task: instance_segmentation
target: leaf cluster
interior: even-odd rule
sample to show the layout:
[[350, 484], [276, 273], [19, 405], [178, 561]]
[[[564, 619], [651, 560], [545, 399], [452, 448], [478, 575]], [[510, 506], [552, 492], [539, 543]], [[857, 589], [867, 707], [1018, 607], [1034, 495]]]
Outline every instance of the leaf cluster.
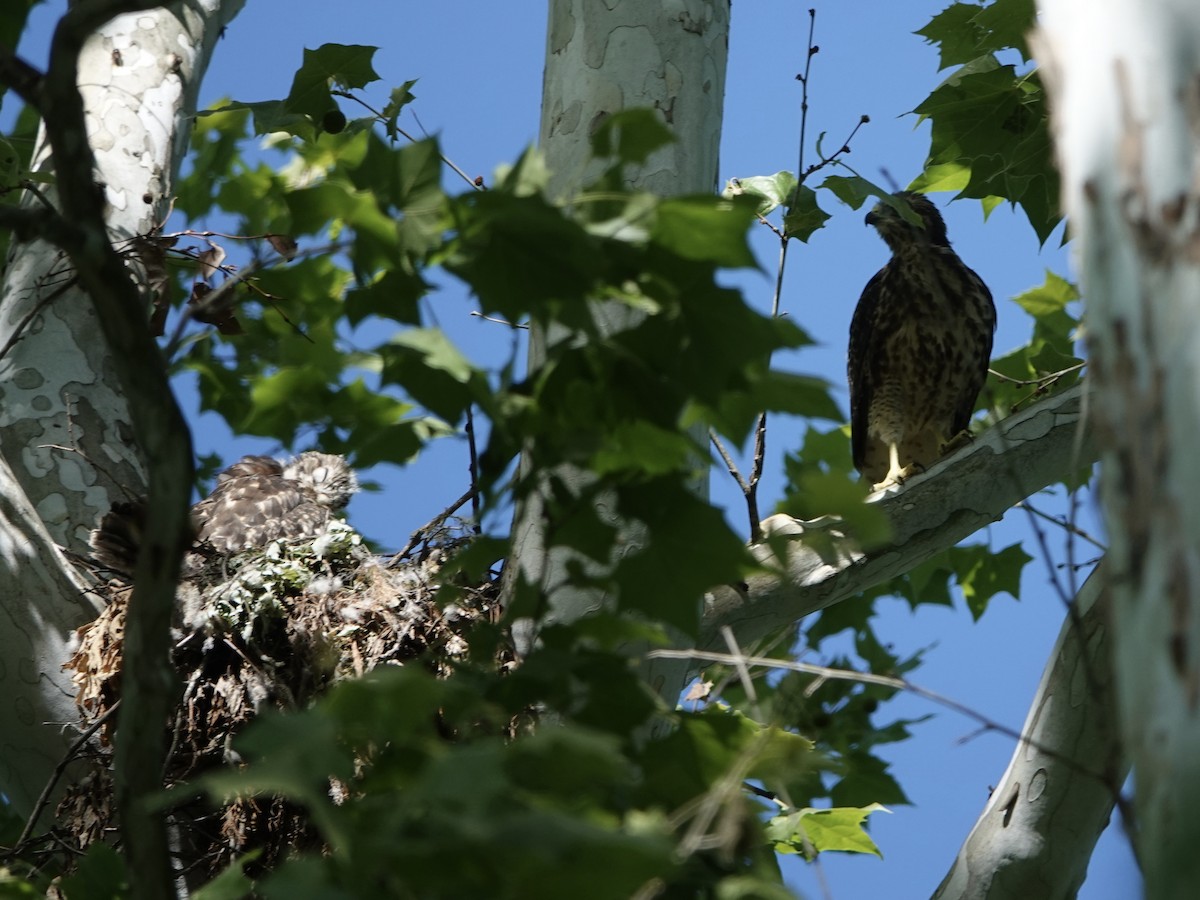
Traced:
[[[222, 105], [197, 118], [190, 169], [180, 186], [176, 208], [194, 220], [233, 218], [232, 234], [179, 231], [174, 306], [184, 310], [196, 279], [235, 291], [239, 335], [186, 321], [176, 367], [196, 375], [204, 408], [221, 414], [235, 430], [292, 444], [316, 429], [324, 449], [348, 453], [361, 465], [409, 460], [431, 437], [462, 433], [469, 413], [486, 426], [477, 479], [486, 515], [535, 490], [545, 493], [546, 552], [574, 554], [565, 576], [577, 587], [607, 597], [606, 612], [575, 625], [542, 629], [539, 646], [515, 671], [500, 679], [486, 660], [440, 681], [412, 667], [343, 686], [315, 709], [259, 725], [240, 750], [251, 764], [242, 779], [212, 781], [212, 789], [279, 793], [307, 807], [330, 852], [290, 862], [257, 886], [264, 895], [506, 897], [625, 896], [656, 880], [674, 897], [733, 884], [744, 897], [779, 884], [761, 807], [743, 793], [742, 778], [777, 779], [808, 766], [809, 743], [791, 730], [769, 729], [721, 707], [684, 715], [660, 708], [631, 667], [629, 646], [661, 643], [666, 628], [695, 635], [705, 589], [740, 580], [753, 565], [742, 540], [688, 485], [704, 452], [693, 430], [708, 427], [740, 445], [763, 408], [833, 419], [841, 416], [821, 379], [771, 371], [771, 353], [810, 342], [790, 320], [762, 316], [719, 280], [722, 269], [756, 266], [745, 237], [757, 207], [752, 198], [661, 197], [628, 188], [625, 173], [666, 139], [661, 125], [644, 110], [613, 115], [594, 136], [603, 173], [568, 203], [549, 196], [546, 165], [532, 149], [482, 189], [447, 186], [437, 141], [399, 142], [396, 116], [413, 95], [409, 83], [378, 114], [357, 92], [372, 80], [371, 48], [327, 46], [308, 53], [287, 99]], [[440, 322], [432, 285], [456, 279], [475, 297], [481, 314], [528, 327], [546, 338], [541, 362], [524, 369], [518, 341], [498, 365], [476, 360]], [[503, 534], [482, 538], [446, 567], [446, 575], [485, 569], [509, 551]], [[546, 585], [521, 581], [511, 615], [543, 616]], [[638, 528], [638, 544], [614, 555], [616, 518]], [[200, 265], [200, 238], [234, 251], [218, 265]], [[330, 129], [328, 100], [367, 110]], [[559, 725], [525, 734], [518, 724], [536, 711]], [[669, 720], [669, 736], [642, 744], [634, 735]], [[267, 140], [265, 152], [246, 152], [250, 131]], [[559, 478], [565, 467], [588, 474], [583, 484]], [[235, 894], [247, 875], [226, 874]], [[330, 800], [330, 777], [346, 789]]]
[[[1045, 241], [1061, 219], [1058, 209], [1059, 178], [1053, 159], [1045, 92], [1039, 74], [1025, 65], [1030, 57], [1025, 37], [1034, 26], [1036, 9], [1033, 0], [994, 0], [990, 4], [954, 3], [917, 32], [939, 48], [941, 68], [956, 67], [913, 112], [932, 124], [930, 149], [924, 172], [910, 187], [922, 191], [956, 190], [963, 197], [980, 199], [988, 210], [1004, 200], [1021, 206], [1040, 239]], [[1015, 52], [1020, 62], [1002, 62]]]
[[[174, 364], [197, 379], [202, 407], [223, 417], [233, 430], [292, 445], [313, 440], [363, 466], [410, 461], [433, 438], [463, 434], [470, 414], [482, 420], [478, 483], [486, 515], [536, 491], [544, 498], [545, 554], [570, 553], [565, 578], [604, 599], [603, 612], [578, 623], [545, 628], [539, 646], [505, 678], [490, 665], [499, 634], [481, 634], [474, 662], [439, 680], [413, 665], [343, 685], [310, 711], [262, 720], [240, 743], [245, 772], [208, 779], [210, 792], [277, 793], [306, 806], [329, 849], [298, 857], [261, 880], [231, 868], [204, 896], [527, 897], [630, 896], [652, 884], [661, 896], [782, 896], [772, 852], [877, 851], [861, 824], [870, 812], [907, 799], [873, 749], [907, 737], [912, 721], [874, 722], [892, 689], [788, 674], [747, 697], [735, 683], [699, 712], [665, 710], [632, 668], [629, 649], [697, 633], [703, 591], [743, 579], [754, 563], [719, 511], [688, 488], [706, 453], [694, 434], [708, 428], [740, 446], [763, 409], [840, 422], [824, 380], [771, 370], [771, 354], [810, 343], [797, 323], [759, 314], [720, 280], [722, 270], [757, 266], [745, 236], [756, 219], [782, 208], [781, 239], [808, 241], [829, 217], [817, 201], [823, 189], [854, 209], [889, 192], [849, 171], [809, 187], [810, 171], [740, 179], [725, 195], [663, 198], [628, 188], [625, 174], [669, 138], [651, 113], [634, 109], [611, 117], [593, 136], [602, 174], [569, 202], [550, 195], [545, 161], [531, 149], [487, 186], [449, 186], [437, 140], [402, 143], [398, 117], [414, 98], [412, 81], [394, 88], [376, 111], [363, 92], [377, 81], [371, 47], [330, 44], [307, 52], [285, 99], [221, 104], [197, 117], [187, 175], [178, 183], [176, 209], [191, 222], [233, 221], [223, 235], [193, 229], [161, 236], [173, 266], [166, 296], [181, 336]], [[1021, 203], [1043, 241], [1056, 222], [1042, 91], [1035, 74], [1001, 62], [1033, 19], [1029, 0], [1000, 0], [987, 7], [956, 3], [921, 31], [958, 70], [915, 111], [934, 122], [929, 166], [916, 186]], [[868, 545], [885, 537], [852, 474], [845, 431], [813, 428], [787, 464], [790, 485], [783, 509], [801, 518], [840, 513]], [[995, 592], [1015, 590], [1025, 553], [965, 546], [879, 589], [917, 602], [947, 602], [953, 577], [977, 618]], [[1017, 299], [1037, 322], [1031, 347], [996, 364], [1009, 379], [1042, 380], [1073, 365], [1072, 287], [1048, 275], [1046, 285]], [[526, 369], [515, 329], [498, 364], [463, 348], [440, 319], [435, 286], [449, 281], [472, 293], [481, 313], [536, 332], [545, 343], [539, 363]], [[849, 628], [856, 657], [877, 672], [903, 674], [920, 661], [895, 657], [871, 630], [872, 598], [827, 610], [806, 629], [810, 646]], [[66, 888], [70, 896], [120, 895], [122, 874], [108, 850], [96, 848]], [[240, 334], [226, 333], [189, 314], [197, 283], [232, 295]], [[484, 535], [446, 567], [448, 602], [455, 574], [482, 571], [509, 552], [507, 534]], [[545, 616], [547, 585], [519, 578], [512, 615]], [[24, 173], [23, 143], [0, 144], [0, 173]], [[1019, 401], [1005, 381], [991, 395], [1001, 411]], [[773, 807], [748, 798], [746, 779], [766, 785]], [[616, 520], [636, 525], [639, 540], [626, 548]]]
[[[327, 853], [290, 860], [254, 886], [262, 896], [556, 898], [564, 896], [627, 897], [656, 882], [668, 897], [694, 896], [735, 879], [769, 891], [776, 877], [756, 805], [745, 797], [737, 780], [715, 789], [732, 770], [753, 778], [804, 765], [809, 743], [721, 709], [678, 715], [670, 736], [635, 746], [629, 731], [654, 710], [655, 702], [620, 655], [599, 649], [565, 654], [555, 635], [507, 679], [497, 680], [484, 670], [462, 669], [440, 680], [415, 667], [381, 670], [361, 680], [343, 683], [315, 708], [298, 714], [264, 718], [247, 732], [237, 748], [251, 763], [244, 773], [211, 776], [203, 782], [214, 795], [267, 791], [304, 803], [328, 846]], [[686, 848], [681, 836], [698, 812], [686, 809], [705, 797], [723, 821], [722, 853]], [[237, 896], [251, 887], [250, 880], [232, 870], [200, 896]], [[532, 715], [530, 702], [545, 702], [557, 725], [512, 737]], [[560, 685], [547, 691], [547, 678]]]

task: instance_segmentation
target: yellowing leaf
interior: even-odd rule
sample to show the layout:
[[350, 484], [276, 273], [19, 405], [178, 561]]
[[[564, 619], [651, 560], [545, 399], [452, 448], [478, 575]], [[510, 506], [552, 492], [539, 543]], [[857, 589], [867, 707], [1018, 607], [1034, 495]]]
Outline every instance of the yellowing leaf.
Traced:
[[882, 858], [882, 854], [866, 832], [862, 824], [868, 815], [878, 811], [891, 812], [877, 802], [861, 808], [849, 807], [826, 809], [807, 808], [771, 819], [767, 825], [767, 837], [773, 841], [776, 850], [781, 853], [800, 853], [810, 860], [815, 854], [825, 851], [868, 853]]

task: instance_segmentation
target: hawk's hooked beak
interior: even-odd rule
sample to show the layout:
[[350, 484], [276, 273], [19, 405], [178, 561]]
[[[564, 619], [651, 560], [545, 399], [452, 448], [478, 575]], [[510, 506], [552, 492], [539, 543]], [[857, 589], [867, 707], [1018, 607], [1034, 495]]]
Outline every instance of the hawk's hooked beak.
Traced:
[[898, 213], [889, 203], [879, 199], [865, 217], [865, 223], [871, 226], [875, 226], [886, 220], [896, 218]]

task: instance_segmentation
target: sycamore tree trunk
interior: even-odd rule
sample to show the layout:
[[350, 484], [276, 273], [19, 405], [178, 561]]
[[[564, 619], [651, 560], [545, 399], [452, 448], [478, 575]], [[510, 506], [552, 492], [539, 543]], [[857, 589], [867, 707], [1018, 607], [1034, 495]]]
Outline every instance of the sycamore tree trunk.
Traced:
[[1054, 900], [1073, 899], [1084, 881], [1093, 850], [1108, 821], [1127, 771], [1118, 740], [1110, 661], [1112, 632], [1107, 623], [1110, 612], [1107, 571], [1102, 567], [1095, 569], [1075, 599], [1073, 614], [1067, 617], [1040, 683], [1011, 762], [935, 895], [938, 900], [1022, 900], [1032, 897]]
[[1111, 541], [1107, 564], [1112, 603], [1113, 664], [1120, 733], [1134, 770], [1137, 847], [1150, 899], [1195, 897], [1200, 876], [1200, 662], [1200, 506], [1195, 502], [1196, 467], [1200, 444], [1200, 5], [1184, 0], [1151, 0], [1137, 4], [1083, 0], [1041, 0], [1039, 49], [1052, 99], [1054, 132], [1087, 308], [1089, 354], [1096, 399], [1090, 411], [1101, 456], [1101, 496]]
[[[551, 195], [567, 200], [598, 172], [589, 168], [591, 136], [606, 117], [624, 109], [652, 107], [678, 140], [652, 155], [631, 178], [629, 186], [664, 195], [715, 192], [725, 84], [730, 0], [693, 0], [606, 4], [583, 0], [550, 0], [540, 140], [552, 176]], [[513, 555], [506, 569], [506, 591], [511, 598], [519, 583], [535, 586], [547, 603], [543, 623], [572, 621], [613, 601], [601, 592], [576, 587], [566, 575], [569, 565], [594, 566], [582, 555], [560, 547], [546, 549], [543, 495], [535, 493], [519, 507], [515, 516]], [[678, 697], [687, 665], [660, 660], [649, 663], [648, 679], [671, 704]], [[637, 314], [615, 304], [595, 304], [592, 311], [602, 332], [613, 333], [633, 323]], [[583, 488], [588, 482], [589, 474], [576, 470], [539, 473], [546, 491], [552, 483]], [[547, 344], [566, 337], [552, 331], [531, 334], [530, 368], [541, 364]], [[613, 520], [620, 533], [617, 546], [636, 547], [640, 540], [635, 525]], [[535, 635], [518, 629], [518, 643], [526, 649]]]
[[[171, 552], [183, 532], [179, 501], [186, 501], [190, 454], [185, 427], [175, 411], [147, 326], [148, 306], [130, 276], [131, 238], [149, 233], [168, 211], [172, 183], [186, 147], [201, 79], [221, 30], [244, 0], [196, 0], [164, 6], [144, 0], [100, 3], [76, 3], [57, 28], [48, 72], [36, 73], [0, 47], [0, 75], [43, 115], [44, 135], [35, 154], [35, 167], [54, 173], [55, 182], [0, 222], [15, 232], [0, 297], [0, 694], [0, 733], [3, 743], [0, 789], [20, 814], [27, 814], [74, 735], [68, 725], [76, 720], [72, 686], [61, 670], [71, 630], [95, 614], [86, 585], [70, 558], [85, 551], [88, 530], [113, 501], [150, 491], [170, 518], [179, 519], [178, 536], [154, 508], [148, 530]], [[161, 562], [158, 572], [138, 570], [143, 598], [170, 581], [172, 564]], [[139, 634], [130, 643], [149, 647]]]

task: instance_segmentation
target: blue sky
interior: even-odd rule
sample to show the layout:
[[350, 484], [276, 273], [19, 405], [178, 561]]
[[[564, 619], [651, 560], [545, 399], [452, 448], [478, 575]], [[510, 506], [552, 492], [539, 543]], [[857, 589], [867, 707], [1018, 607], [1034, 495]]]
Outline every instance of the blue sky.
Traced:
[[[304, 49], [329, 42], [378, 45], [376, 101], [403, 81], [419, 78], [406, 128], [438, 134], [445, 153], [469, 174], [488, 178], [497, 165], [512, 160], [537, 137], [545, 39], [544, 2], [411, 2], [251, 0], [221, 41], [201, 93], [202, 105], [226, 96], [249, 101], [285, 97]], [[872, 817], [872, 832], [886, 859], [827, 854], [820, 864], [832, 898], [927, 898], [941, 879], [1007, 764], [1013, 742], [994, 733], [975, 737], [976, 724], [914, 697], [902, 697], [881, 709], [878, 721], [935, 714], [906, 742], [883, 753], [914, 805]], [[809, 135], [828, 132], [827, 148], [838, 146], [863, 113], [872, 118], [854, 140], [848, 161], [864, 176], [886, 183], [881, 170], [903, 185], [920, 171], [929, 136], [908, 112], [940, 82], [936, 51], [914, 33], [949, 1], [844, 0], [817, 5], [817, 45], [810, 92]], [[913, 680], [1018, 729], [1065, 614], [1040, 558], [1026, 568], [1021, 603], [999, 596], [976, 625], [961, 602], [953, 609], [925, 606], [914, 613], [901, 601], [883, 601], [877, 632], [902, 655], [933, 646]], [[794, 76], [802, 68], [810, 1], [742, 0], [733, 9], [720, 181], [796, 168], [800, 90]], [[843, 408], [845, 347], [850, 318], [862, 287], [887, 258], [886, 248], [857, 212], [824, 195], [820, 202], [835, 218], [806, 245], [792, 246], [784, 307], [820, 344], [776, 360], [779, 368], [821, 375], [837, 385]], [[1026, 341], [1031, 323], [1009, 298], [1042, 282], [1046, 268], [1065, 274], [1070, 268], [1057, 234], [1042, 249], [1021, 215], [998, 209], [985, 224], [978, 204], [938, 195], [954, 246], [991, 287], [999, 309], [996, 356]], [[397, 546], [466, 489], [466, 450], [461, 441], [447, 440], [404, 468], [383, 466], [367, 474], [384, 489], [358, 497], [349, 509], [352, 523], [385, 546]], [[473, 358], [503, 359], [510, 345], [506, 330], [469, 316], [474, 304], [457, 283], [443, 277], [427, 308]], [[1124, 837], [1110, 828], [1093, 859], [1082, 900], [1119, 900], [1138, 895], [1138, 881]], [[772, 424], [761, 506], [767, 510], [782, 492], [782, 453], [798, 445], [801, 424], [778, 417]], [[232, 439], [216, 417], [192, 415], [196, 447], [231, 459], [244, 452], [279, 452], [262, 440]], [[763, 273], [739, 273], [734, 280], [755, 304], [769, 307], [777, 245], [762, 228], [754, 238]], [[66, 4], [56, 0], [36, 10], [32, 37], [23, 49], [35, 64], [43, 61], [45, 34]], [[990, 539], [997, 548], [1030, 538], [1023, 513], [1016, 511], [975, 539]], [[714, 469], [712, 496], [732, 509], [731, 521], [742, 527], [741, 496], [725, 475]], [[789, 882], [809, 898], [823, 897], [812, 867], [786, 861]], [[180, 398], [194, 408], [195, 396], [185, 383]]]

